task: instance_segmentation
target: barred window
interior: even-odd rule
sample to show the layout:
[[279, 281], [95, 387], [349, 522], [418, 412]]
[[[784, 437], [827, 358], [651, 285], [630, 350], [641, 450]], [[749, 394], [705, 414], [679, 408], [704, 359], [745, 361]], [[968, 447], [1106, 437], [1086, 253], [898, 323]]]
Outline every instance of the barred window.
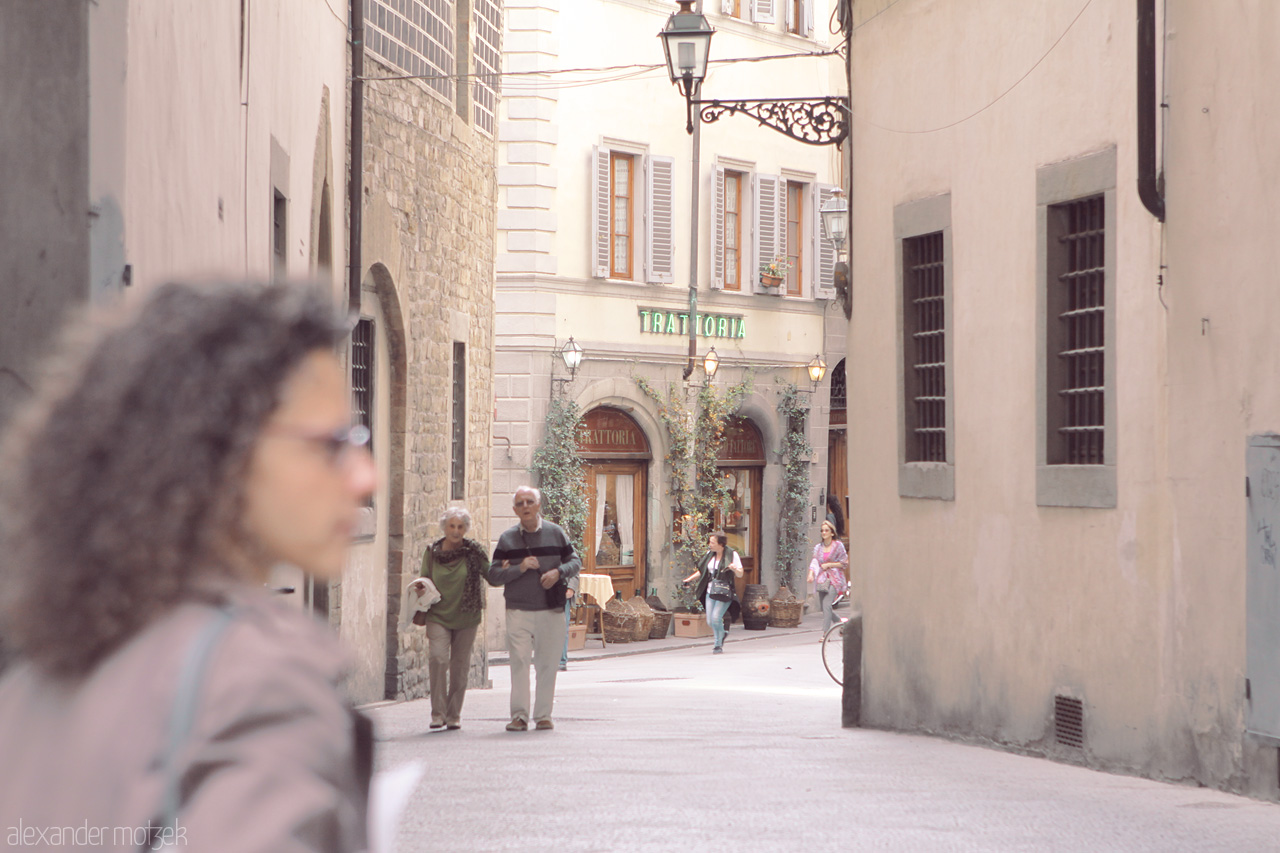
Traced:
[[[352, 332], [351, 357], [352, 416], [352, 425], [362, 425], [373, 430], [374, 359], [374, 325], [372, 319], [360, 319]], [[372, 438], [368, 445], [369, 452], [373, 452]]]
[[495, 131], [498, 95], [500, 90], [500, 59], [502, 26], [501, 7], [497, 0], [474, 0], [474, 25], [475, 26], [473, 104], [475, 126], [492, 136]]
[[454, 50], [455, 41], [454, 6], [452, 0], [364, 0], [367, 50], [403, 73], [423, 77], [426, 84], [450, 102], [454, 101], [456, 64]]
[[453, 348], [452, 394], [451, 465], [451, 498], [456, 500], [465, 499], [466, 474], [465, 469], [466, 447], [466, 343], [454, 342]]
[[903, 270], [905, 370], [906, 461], [946, 462], [946, 381], [944, 241], [942, 231], [903, 239]]
[[1048, 208], [1049, 243], [1048, 360], [1051, 393], [1048, 403], [1048, 464], [1101, 465], [1104, 461], [1105, 409], [1105, 206], [1102, 194]]

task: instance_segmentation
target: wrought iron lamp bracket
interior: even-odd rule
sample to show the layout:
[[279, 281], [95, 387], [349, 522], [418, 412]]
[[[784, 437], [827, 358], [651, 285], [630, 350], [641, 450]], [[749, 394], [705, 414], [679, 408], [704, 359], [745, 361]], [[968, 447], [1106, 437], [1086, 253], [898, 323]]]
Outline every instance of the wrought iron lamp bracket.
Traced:
[[699, 120], [710, 124], [729, 114], [738, 113], [754, 118], [760, 125], [768, 127], [801, 142], [813, 145], [840, 145], [849, 134], [849, 100], [840, 96], [804, 99], [714, 100], [692, 100], [691, 104], [698, 107]]

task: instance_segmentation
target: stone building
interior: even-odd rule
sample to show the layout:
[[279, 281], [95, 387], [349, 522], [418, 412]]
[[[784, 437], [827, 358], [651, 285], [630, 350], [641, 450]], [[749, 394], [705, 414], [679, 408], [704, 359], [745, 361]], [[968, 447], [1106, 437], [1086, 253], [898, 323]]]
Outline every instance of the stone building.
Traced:
[[[844, 318], [832, 290], [834, 250], [819, 232], [817, 209], [838, 180], [839, 154], [834, 146], [807, 146], [738, 116], [702, 126], [696, 179], [683, 99], [667, 80], [658, 33], [673, 8], [612, 0], [564, 6], [555, 0], [518, 0], [508, 8], [504, 55], [508, 72], [500, 124], [493, 510], [495, 531], [513, 523], [511, 493], [531, 480], [530, 459], [542, 440], [551, 395], [565, 393], [585, 412], [593, 442], [581, 448], [589, 463], [590, 504], [584, 562], [587, 571], [609, 575], [623, 596], [656, 588], [665, 599], [689, 568], [678, 564], [673, 547], [667, 435], [655, 405], [635, 381], [641, 377], [664, 394], [669, 382], [690, 395], [704, 376], [701, 365], [686, 384], [691, 260], [697, 259], [698, 362], [714, 347], [721, 362], [715, 383], [720, 389], [752, 374], [754, 389], [741, 408], [732, 448], [720, 463], [741, 508], [727, 526], [732, 544], [744, 552], [749, 582], [776, 586], [777, 490], [780, 478], [778, 392], [790, 382], [813, 392], [805, 366], [818, 353], [835, 369], [843, 351]], [[844, 90], [825, 24], [832, 9], [822, 0], [775, 2], [706, 4], [714, 27], [713, 64], [702, 97], [820, 96]], [[826, 491], [831, 372], [814, 394], [806, 432], [813, 449], [805, 515], [813, 537]], [[793, 264], [781, 286], [765, 287], [759, 266], [780, 255]], [[582, 365], [571, 378], [558, 352], [571, 337], [585, 350]], [[790, 58], [758, 63], [728, 60], [789, 54]], [[490, 644], [503, 642], [497, 625], [490, 621]]]
[[[495, 0], [396, 3], [365, 0], [363, 197], [361, 318], [355, 334], [358, 406], [368, 413], [382, 483], [334, 607], [344, 636], [361, 656], [359, 694], [373, 698], [412, 698], [426, 695], [425, 636], [421, 629], [400, 633], [397, 622], [402, 585], [417, 572], [424, 551], [440, 534], [438, 518], [447, 506], [465, 505], [474, 517], [470, 535], [486, 545], [491, 537], [488, 503], [493, 382], [493, 270], [496, 193], [496, 76], [502, 9]], [[483, 642], [476, 642], [471, 684], [487, 685], [487, 658]]]
[[[1127, 0], [1039, 4], [1008, 0], [977, 5], [877, 0], [853, 3], [852, 96], [860, 118], [854, 121], [852, 273], [854, 296], [848, 371], [853, 572], [865, 618], [862, 709], [871, 725], [962, 735], [1087, 765], [1279, 798], [1280, 678], [1274, 541], [1280, 396], [1274, 263], [1276, 157], [1265, 141], [1280, 136], [1276, 86], [1280, 7], [1254, 0], [1225, 9], [1188, 0]], [[944, 342], [932, 355], [912, 343], [924, 332]], [[934, 439], [923, 428], [929, 405], [939, 408]], [[944, 377], [931, 394], [920, 390], [924, 371]]]
[[[0, 288], [0, 423], [25, 394], [39, 356], [70, 309], [130, 296], [167, 280], [189, 278], [312, 279], [330, 285], [337, 305], [348, 305], [346, 192], [350, 163], [349, 3], [296, 0], [154, 3], [147, 0], [52, 0], [0, 4], [0, 68], [8, 84], [0, 98], [0, 233], [0, 254], [12, 274]], [[365, 1], [366, 31], [361, 278], [353, 337], [339, 354], [351, 371], [354, 403], [374, 432], [372, 447], [381, 480], [341, 583], [317, 586], [290, 567], [277, 567], [271, 582], [297, 590], [290, 600], [329, 619], [355, 655], [348, 690], [357, 702], [425, 694], [423, 631], [400, 635], [397, 624], [403, 573], [415, 570], [445, 505], [465, 503], [476, 517], [472, 535], [486, 542], [492, 357], [496, 82], [502, 11], [494, 0]], [[484, 647], [477, 647], [473, 682], [486, 681]]]

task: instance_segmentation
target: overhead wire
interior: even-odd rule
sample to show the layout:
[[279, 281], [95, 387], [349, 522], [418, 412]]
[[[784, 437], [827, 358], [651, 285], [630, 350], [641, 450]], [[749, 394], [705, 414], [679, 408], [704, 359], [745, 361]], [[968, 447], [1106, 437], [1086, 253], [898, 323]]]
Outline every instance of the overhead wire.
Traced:
[[[905, 135], [918, 135], [934, 133], [953, 128], [976, 117], [997, 104], [1015, 89], [1035, 71], [1056, 49], [1059, 45], [1072, 30], [1088, 8], [1092, 5], [1093, 0], [1086, 0], [1079, 11], [1059, 36], [1025, 73], [992, 100], [983, 106], [963, 117], [937, 127], [922, 129], [905, 129], [888, 127], [877, 123], [854, 111], [852, 113], [853, 117], [866, 124], [886, 132]], [[896, 2], [875, 14], [881, 14], [897, 2]]]

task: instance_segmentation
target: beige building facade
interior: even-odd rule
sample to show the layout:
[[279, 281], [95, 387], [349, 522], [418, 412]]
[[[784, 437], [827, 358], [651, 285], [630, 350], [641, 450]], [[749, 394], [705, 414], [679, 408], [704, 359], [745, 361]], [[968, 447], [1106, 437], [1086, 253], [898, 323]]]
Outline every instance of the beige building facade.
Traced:
[[[854, 4], [851, 80], [853, 106], [852, 251], [853, 318], [849, 330], [849, 465], [855, 596], [865, 615], [863, 710], [869, 724], [969, 737], [1108, 769], [1277, 797], [1276, 656], [1270, 527], [1268, 435], [1280, 430], [1273, 276], [1266, 256], [1277, 214], [1267, 141], [1278, 131], [1273, 92], [1280, 11], [1261, 1], [1225, 9], [1179, 0], [1153, 3], [1152, 52], [1139, 52], [1134, 2], [962, 4], [904, 0]], [[1166, 212], [1162, 222], [1139, 198], [1138, 70], [1147, 67], [1154, 80], [1155, 159]]]
[[[805, 432], [813, 448], [805, 518], [815, 539], [826, 492], [831, 378], [842, 357], [845, 318], [833, 297], [834, 249], [820, 235], [817, 210], [837, 183], [840, 157], [834, 146], [807, 146], [737, 115], [701, 127], [696, 179], [683, 99], [666, 78], [658, 34], [673, 6], [613, 1], [566, 5], [553, 0], [521, 0], [507, 6], [504, 95], [500, 121], [493, 507], [494, 534], [515, 522], [510, 499], [516, 486], [535, 483], [531, 458], [544, 441], [548, 405], [555, 394], [570, 397], [585, 415], [590, 438], [581, 448], [588, 465], [589, 512], [584, 570], [611, 576], [615, 590], [627, 598], [656, 590], [665, 601], [689, 568], [678, 561], [672, 543], [673, 512], [667, 456], [671, 444], [656, 403], [640, 389], [639, 378], [663, 394], [673, 385], [690, 406], [704, 375], [701, 360], [713, 346], [721, 362], [713, 384], [722, 391], [750, 374], [753, 383], [720, 468], [735, 497], [736, 510], [721, 521], [748, 564], [748, 580], [777, 590], [777, 496], [782, 428], [777, 410], [781, 389], [794, 382], [811, 408]], [[744, 2], [705, 7], [713, 27], [712, 63], [703, 97], [823, 96], [844, 86], [825, 24], [832, 10], [824, 0]], [[687, 379], [691, 259], [697, 261], [697, 370]], [[758, 267], [778, 255], [794, 263], [783, 283], [774, 290], [763, 286]], [[558, 352], [571, 337], [585, 351], [581, 367], [571, 376]], [[830, 365], [822, 383], [814, 390], [804, 365], [820, 353]], [[791, 58], [759, 63], [728, 60], [772, 55]], [[503, 643], [501, 627], [491, 621], [489, 643]]]

